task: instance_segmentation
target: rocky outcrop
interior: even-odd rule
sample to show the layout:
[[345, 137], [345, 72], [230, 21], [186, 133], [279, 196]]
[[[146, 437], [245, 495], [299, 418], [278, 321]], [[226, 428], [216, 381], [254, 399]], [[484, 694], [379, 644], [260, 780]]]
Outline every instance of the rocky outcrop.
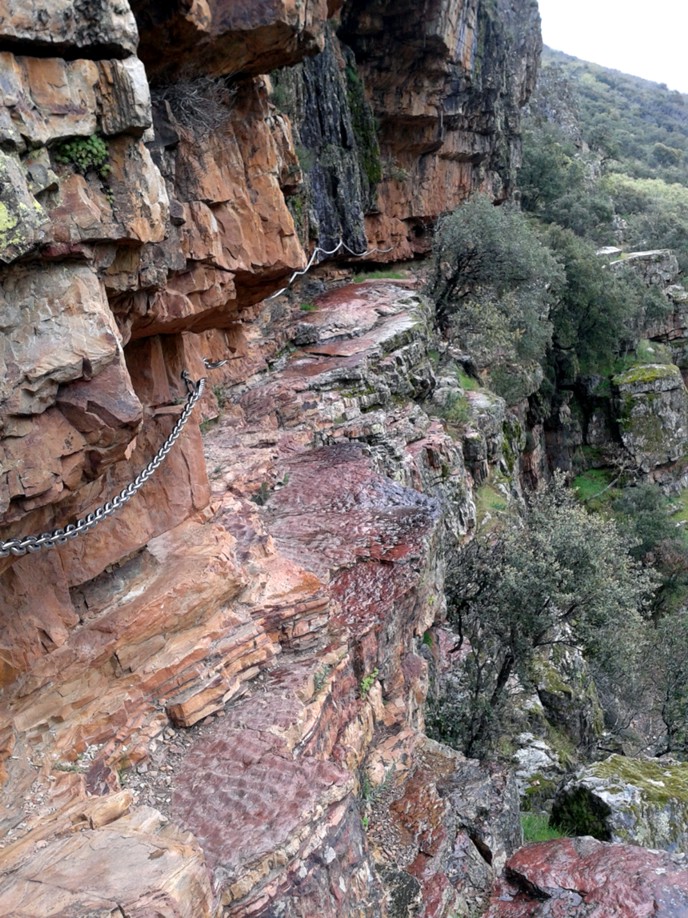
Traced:
[[660, 249], [662, 250], [636, 251], [625, 254], [620, 258], [609, 263], [610, 268], [616, 271], [631, 270], [638, 274], [648, 287], [654, 286], [663, 289], [675, 283], [679, 275], [679, 267], [677, 257], [670, 249]]
[[524, 847], [507, 863], [505, 878], [497, 888], [484, 918], [544, 918], [555, 915], [565, 918], [580, 918], [593, 914], [629, 918], [650, 914], [659, 918], [675, 918], [688, 910], [688, 872], [683, 859], [675, 859], [667, 854], [625, 845], [607, 845], [589, 837], [573, 839], [562, 839]]
[[365, 3], [352, 0], [344, 8], [341, 35], [353, 49], [379, 123], [383, 178], [378, 195], [379, 214], [370, 214], [367, 234], [381, 246], [398, 240], [394, 258], [428, 249], [428, 225], [437, 214], [453, 208], [473, 190], [481, 189], [499, 198], [509, 196], [519, 155], [518, 143], [513, 140], [518, 133], [519, 111], [534, 87], [540, 44], [536, 7], [521, 3], [443, 2], [437, 0], [422, 8], [413, 4], [381, 3], [370, 13]]
[[[2, 357], [5, 387], [0, 396], [0, 422], [3, 426], [1, 496], [3, 535], [16, 534], [19, 519], [25, 532], [40, 531], [81, 514], [120, 489], [142, 466], [146, 448], [162, 441], [174, 418], [174, 403], [185, 391], [178, 374], [185, 365], [200, 376], [194, 342], [180, 336], [186, 330], [234, 327], [220, 337], [219, 347], [242, 338], [237, 312], [260, 299], [278, 278], [302, 264], [303, 255], [279, 186], [289, 147], [285, 123], [270, 118], [260, 84], [247, 82], [238, 98], [214, 100], [224, 115], [223, 132], [199, 144], [167, 105], [159, 120], [156, 145], [146, 147], [141, 136], [151, 125], [150, 96], [140, 60], [65, 60], [6, 56], [10, 106], [5, 109], [6, 167], [17, 180], [3, 186], [4, 259], [10, 263], [1, 280], [5, 321]], [[157, 523], [134, 530], [118, 549], [126, 555], [203, 505], [204, 471], [197, 452], [180, 477], [178, 494], [195, 492], [184, 508], [156, 498], [149, 486]], [[101, 568], [122, 555], [113, 551], [103, 557]], [[133, 444], [145, 416], [146, 432]], [[38, 215], [34, 221], [23, 220], [24, 212]]]
[[333, 30], [327, 30], [324, 52], [298, 66], [273, 73], [273, 102], [288, 114], [294, 127], [296, 146], [303, 183], [290, 203], [301, 237], [316, 239], [319, 246], [329, 252], [333, 251], [341, 240], [349, 249], [341, 254], [362, 253], [368, 249], [364, 221], [365, 213], [375, 206], [376, 187], [381, 178], [380, 155], [374, 116], [365, 95], [352, 52], [338, 41]]
[[679, 368], [674, 365], [649, 364], [634, 367], [613, 377], [613, 384], [617, 394], [618, 422], [621, 439], [632, 459], [642, 471], [647, 473], [657, 466], [665, 465], [682, 457], [688, 435], [688, 395]]
[[506, 0], [495, 5], [481, 0], [436, 0], [421, 8], [409, 3], [384, 2], [371, 9], [368, 3], [349, 0], [343, 6], [337, 36], [328, 35], [324, 54], [303, 64], [299, 73], [277, 77], [276, 102], [294, 117], [309, 192], [300, 208], [311, 213], [303, 228], [328, 249], [339, 226], [349, 244], [361, 241], [363, 224], [375, 261], [394, 261], [428, 251], [433, 221], [439, 214], [453, 208], [478, 189], [502, 200], [510, 195], [520, 155], [520, 109], [534, 87], [540, 48], [537, 10], [533, 5]]
[[655, 760], [633, 759], [614, 754], [604, 761], [588, 766], [569, 780], [557, 793], [552, 810], [553, 824], [563, 826], [573, 834], [590, 834], [602, 840], [638, 844], [646, 847], [684, 852], [688, 843], [686, 828], [688, 821], [688, 767], [682, 764], [666, 764]]
[[[366, 284], [300, 303], [292, 297], [265, 299], [307, 260], [286, 200], [300, 189], [301, 173], [290, 122], [270, 101], [266, 72], [319, 52], [339, 3], [96, 3], [6, 4], [1, 14], [3, 103], [0, 113], [0, 285], [5, 321], [0, 356], [0, 539], [53, 530], [126, 492], [135, 496], [86, 535], [51, 550], [0, 559], [0, 762], [0, 897], [16, 915], [144, 913], [197, 916], [281, 914], [404, 914], [409, 901], [427, 918], [481, 907], [497, 870], [520, 841], [513, 785], [498, 769], [489, 774], [423, 736], [429, 661], [422, 637], [442, 615], [445, 551], [473, 531], [476, 511], [456, 419], [448, 423], [423, 410], [435, 385], [427, 307], [410, 284]], [[499, 15], [453, 1], [433, 9], [431, 28], [450, 57], [422, 106], [443, 122], [442, 98], [471, 90], [471, 116], [452, 134], [440, 166], [426, 135], [404, 161], [424, 179], [410, 204], [411, 183], [372, 241], [412, 255], [418, 228], [478, 186], [505, 194], [516, 153], [516, 99], [530, 85], [538, 43], [529, 4], [506, 5]], [[228, 362], [214, 371], [199, 405], [160, 468], [134, 493], [127, 490], [175, 428], [189, 394], [181, 373], [206, 377], [205, 357]], [[477, 469], [488, 477], [501, 458], [503, 406], [475, 395]], [[310, 72], [345, 73], [355, 56], [333, 42]], [[462, 21], [484, 23], [461, 55], [452, 57], [451, 27]], [[349, 98], [350, 121], [323, 143], [355, 140], [358, 169], [365, 160]], [[376, 182], [360, 185], [357, 245]], [[489, 125], [479, 117], [481, 91], [488, 95]], [[199, 417], [215, 425], [202, 440]], [[481, 807], [490, 798], [494, 824]]]
[[217, 76], [241, 74], [264, 74], [277, 67], [292, 65], [322, 50], [326, 20], [342, 5], [342, 0], [316, 0], [307, 4], [292, 0], [264, 0], [260, 5], [250, 0], [207, 0], [190, 4], [181, 0], [132, 0], [131, 6], [136, 18], [141, 38], [138, 54], [146, 64], [148, 71], [158, 80], [179, 72], [179, 61], [183, 60], [187, 73], [211, 74]]
[[[134, 794], [133, 819], [148, 805], [169, 820], [168, 830], [192, 839], [175, 860], [163, 858], [152, 883], [175, 899], [177, 884], [192, 883], [200, 850], [213, 881], [200, 900], [234, 915], [259, 914], [276, 906], [297, 917], [305, 907], [327, 914], [402, 915], [408, 901], [418, 901], [419, 914], [443, 916], [464, 905], [477, 914], [501, 865], [520, 842], [515, 784], [497, 770], [491, 775], [422, 736], [428, 668], [421, 651], [423, 636], [441, 611], [445, 539], [464, 535], [474, 523], [475, 510], [459, 444], [417, 405], [433, 387], [425, 304], [405, 283], [378, 282], [332, 291], [293, 321], [291, 334], [302, 344], [241, 384], [222, 386], [223, 415], [205, 439], [212, 486], [211, 506], [101, 574], [90, 557], [127, 534], [141, 509], [133, 507], [92, 534], [98, 542], [63, 547], [58, 554], [19, 559], [29, 575], [38, 563], [56, 565], [46, 577], [82, 570], [55, 610], [55, 644], [48, 646], [35, 618], [36, 642], [8, 675], [5, 713], [8, 759], [3, 798], [8, 854], [18, 869], [5, 876], [2, 895], [40, 913], [41, 903], [18, 885], [30, 869], [33, 836], [53, 809], [55, 832], [88, 792], [106, 801], [123, 786]], [[89, 860], [79, 854], [86, 840], [77, 832], [61, 853], [73, 864], [69, 879], [48, 872], [44, 883], [60, 885], [67, 904], [84, 902], [84, 870], [99, 871], [101, 841], [89, 842]], [[152, 816], [145, 844], [131, 844], [126, 865], [132, 877], [158, 840], [160, 816]], [[125, 844], [129, 823], [112, 816], [108, 845]], [[132, 907], [143, 908], [147, 887], [128, 883], [122, 896]]]

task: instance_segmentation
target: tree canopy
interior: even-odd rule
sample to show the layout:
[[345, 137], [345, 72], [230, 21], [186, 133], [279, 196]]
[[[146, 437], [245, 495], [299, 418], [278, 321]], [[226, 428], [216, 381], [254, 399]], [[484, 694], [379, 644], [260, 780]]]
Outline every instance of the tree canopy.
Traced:
[[469, 755], [485, 755], [497, 738], [512, 676], [517, 676], [521, 685], [529, 685], [534, 655], [539, 651], [559, 644], [580, 649], [598, 670], [617, 682], [627, 668], [632, 669], [641, 645], [642, 616], [653, 586], [653, 579], [631, 555], [630, 547], [613, 521], [589, 513], [580, 505], [559, 476], [549, 486], [536, 494], [520, 519], [512, 521], [502, 531], [479, 536], [458, 555], [451, 573], [449, 620], [469, 650], [454, 697], [439, 732]]

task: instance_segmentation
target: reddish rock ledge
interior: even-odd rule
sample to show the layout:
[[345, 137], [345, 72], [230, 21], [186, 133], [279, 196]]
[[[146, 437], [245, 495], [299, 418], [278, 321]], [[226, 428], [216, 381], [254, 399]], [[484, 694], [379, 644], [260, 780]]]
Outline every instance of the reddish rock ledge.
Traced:
[[485, 918], [685, 918], [688, 914], [688, 872], [684, 858], [634, 846], [603, 843], [589, 837], [556, 840], [527, 846], [521, 849], [507, 862], [504, 879], [497, 886]]

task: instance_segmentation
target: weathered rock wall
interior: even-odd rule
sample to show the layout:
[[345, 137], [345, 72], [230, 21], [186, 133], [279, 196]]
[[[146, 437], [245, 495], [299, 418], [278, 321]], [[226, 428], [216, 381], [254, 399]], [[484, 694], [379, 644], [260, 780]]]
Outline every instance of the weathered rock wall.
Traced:
[[[428, 318], [421, 298], [405, 286], [358, 288], [323, 298], [314, 314], [288, 298], [265, 300], [307, 258], [286, 199], [299, 189], [300, 171], [289, 120], [270, 102], [266, 72], [322, 50], [328, 21], [342, 5], [335, 2], [84, 3], [57, 0], [41, 4], [6, 3], [0, 11], [1, 86], [0, 290], [4, 332], [0, 348], [0, 540], [50, 530], [93, 510], [131, 483], [173, 429], [188, 394], [180, 373], [204, 376], [203, 356], [226, 360], [163, 465], [116, 515], [57, 549], [0, 558], [0, 825], [6, 834], [0, 862], [0, 898], [16, 916], [149, 914], [199, 916], [264, 914], [403, 915], [407, 896], [428, 917], [484, 902], [493, 874], [518, 842], [513, 786], [503, 774], [476, 777], [461, 757], [428, 742], [422, 733], [430, 651], [423, 635], [443, 613], [444, 547], [474, 526], [473, 480], [459, 443], [421, 406], [434, 390]], [[501, 138], [531, 77], [515, 71], [518, 42], [487, 39], [458, 61], [451, 46], [451, 29], [462, 16], [485, 22], [486, 35], [504, 36], [532, 21], [529, 3], [498, 12], [450, 1], [433, 9], [432, 25], [449, 57], [427, 82], [435, 104], [460, 68], [474, 114], [460, 127], [462, 155], [428, 167], [434, 179], [371, 219], [372, 186], [361, 187], [357, 233], [376, 227], [373, 242], [409, 257], [415, 229], [480, 185], [505, 194], [516, 141]], [[471, 460], [485, 476], [500, 457], [476, 424]], [[503, 818], [490, 827], [466, 789], [486, 784]], [[368, 67], [373, 108], [384, 105], [382, 58]], [[492, 85], [489, 130], [477, 116], [478, 94]], [[360, 9], [345, 10], [352, 43], [358, 34]], [[354, 56], [331, 45], [332, 72]], [[221, 418], [203, 443], [197, 420]], [[534, 65], [537, 37], [523, 50], [527, 72]], [[422, 138], [414, 155], [439, 160]], [[425, 124], [424, 113], [403, 134]]]
[[502, 200], [510, 194], [519, 160], [518, 130], [520, 109], [534, 88], [541, 44], [537, 6], [531, 3], [472, 0], [433, 0], [425, 4], [381, 0], [371, 5], [363, 0], [353, 0], [344, 7], [340, 36], [353, 50], [378, 123], [383, 182], [379, 186], [377, 211], [368, 214], [367, 233], [381, 248], [394, 244], [390, 260], [428, 250], [432, 220], [440, 213], [453, 208], [478, 188]]
[[518, 2], [489, 3], [482, 0], [437, 0], [427, 4], [348, 1], [343, 7], [340, 26], [327, 29], [324, 53], [277, 77], [275, 101], [293, 117], [306, 178], [302, 228], [327, 249], [343, 237], [351, 248], [362, 250], [364, 234], [377, 250], [370, 257], [376, 261], [395, 261], [428, 251], [435, 217], [459, 204], [478, 189], [501, 201], [511, 194], [520, 157], [520, 110], [534, 88], [541, 45], [536, 5]]

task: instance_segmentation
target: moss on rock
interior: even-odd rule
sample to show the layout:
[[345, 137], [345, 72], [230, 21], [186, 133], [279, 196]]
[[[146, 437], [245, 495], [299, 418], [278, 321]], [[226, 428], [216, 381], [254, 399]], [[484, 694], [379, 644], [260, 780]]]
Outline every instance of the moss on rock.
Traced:
[[600, 778], [611, 779], [622, 784], [629, 784], [638, 788], [649, 803], [663, 805], [673, 800], [682, 801], [688, 808], [688, 764], [667, 765], [653, 760], [629, 758], [621, 755], [613, 755], [604, 761], [593, 764], [590, 768], [590, 773]]
[[671, 379], [680, 384], [681, 380], [680, 368], [673, 364], [646, 364], [635, 366], [613, 377], [613, 384], [620, 388], [629, 386], [648, 385], [654, 384], [659, 380]]
[[574, 834], [591, 834], [600, 839], [635, 844], [672, 851], [688, 848], [688, 764], [664, 764], [655, 760], [626, 758], [620, 755], [612, 755], [603, 762], [595, 763], [582, 770], [557, 793], [552, 810], [552, 821], [558, 826]]

